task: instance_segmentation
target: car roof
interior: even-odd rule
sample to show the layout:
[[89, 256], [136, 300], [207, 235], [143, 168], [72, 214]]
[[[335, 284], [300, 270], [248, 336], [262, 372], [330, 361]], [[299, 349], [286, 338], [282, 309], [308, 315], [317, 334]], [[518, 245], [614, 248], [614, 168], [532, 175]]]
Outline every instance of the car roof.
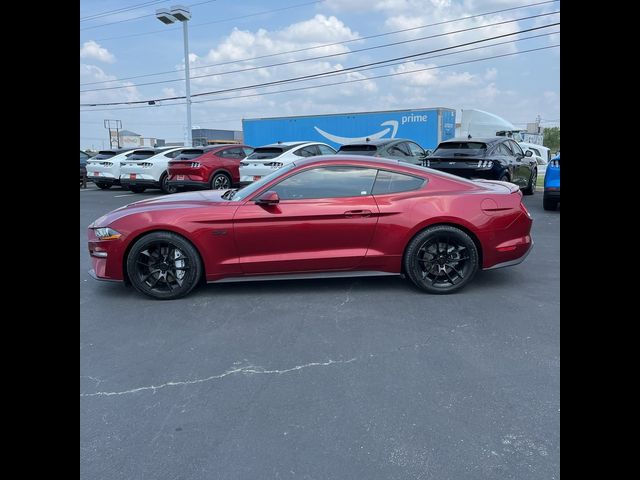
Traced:
[[511, 139], [511, 140], [516, 141], [510, 137], [500, 136], [495, 136], [493, 137], [470, 137], [472, 138], [464, 137], [458, 137], [446, 140], [440, 142], [441, 144], [445, 143], [472, 142], [479, 142], [483, 143], [492, 144], [498, 143], [503, 141]]
[[393, 143], [398, 142], [409, 141], [413, 142], [413, 140], [406, 139], [402, 138], [386, 138], [384, 139], [377, 139], [368, 141], [356, 142], [352, 142], [341, 145], [341, 146], [352, 146], [367, 145], [382, 146]]
[[290, 141], [286, 142], [278, 142], [261, 146], [255, 148], [277, 148], [279, 147], [288, 150], [295, 147], [306, 145], [325, 144], [321, 142], [301, 141]]

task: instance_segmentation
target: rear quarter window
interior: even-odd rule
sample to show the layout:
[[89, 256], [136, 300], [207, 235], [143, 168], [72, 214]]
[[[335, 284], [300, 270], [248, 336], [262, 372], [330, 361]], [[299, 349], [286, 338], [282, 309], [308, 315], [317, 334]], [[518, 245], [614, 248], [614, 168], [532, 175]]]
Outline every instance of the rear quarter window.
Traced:
[[383, 170], [379, 170], [371, 193], [380, 195], [392, 193], [396, 193], [420, 189], [425, 183], [426, 179], [409, 175], [392, 172]]

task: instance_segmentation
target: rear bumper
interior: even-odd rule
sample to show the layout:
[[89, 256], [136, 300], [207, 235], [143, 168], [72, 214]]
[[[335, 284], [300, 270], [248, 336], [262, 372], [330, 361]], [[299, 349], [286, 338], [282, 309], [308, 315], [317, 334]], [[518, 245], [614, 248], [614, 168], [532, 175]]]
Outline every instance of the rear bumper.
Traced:
[[523, 262], [532, 250], [534, 243], [530, 236], [527, 236], [529, 240], [528, 246], [525, 247], [524, 252], [520, 257], [511, 260], [505, 261], [484, 269], [482, 270], [490, 270], [512, 266], [517, 265]]
[[184, 188], [207, 189], [211, 186], [206, 182], [197, 181], [189, 180], [168, 180], [168, 184], [173, 187]]
[[151, 187], [160, 188], [160, 183], [154, 180], [140, 179], [133, 180], [120, 178], [120, 184], [125, 187], [132, 186], [138, 186]]
[[87, 175], [87, 180], [91, 181], [94, 183], [101, 183], [109, 185], [120, 185], [120, 180], [109, 177], [97, 176], [91, 176]]
[[544, 192], [544, 198], [550, 198], [560, 200], [560, 191], [559, 189], [555, 190], [549, 190], [545, 189]]

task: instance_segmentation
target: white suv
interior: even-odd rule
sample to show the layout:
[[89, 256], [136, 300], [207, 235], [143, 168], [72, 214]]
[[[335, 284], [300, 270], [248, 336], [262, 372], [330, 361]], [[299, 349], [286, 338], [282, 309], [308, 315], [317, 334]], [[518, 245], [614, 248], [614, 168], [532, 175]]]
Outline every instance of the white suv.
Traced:
[[109, 189], [113, 185], [120, 185], [120, 172], [121, 162], [123, 162], [137, 150], [134, 149], [114, 149], [110, 150], [100, 150], [97, 155], [89, 159], [86, 166], [87, 172], [87, 180], [91, 181], [101, 189]]
[[177, 187], [168, 185], [168, 179], [167, 170], [169, 161], [179, 155], [181, 152], [190, 147], [163, 147], [155, 149], [138, 150], [125, 161], [121, 168], [120, 179], [120, 183], [125, 187], [136, 193], [144, 192], [148, 188], [159, 188], [165, 193], [176, 193]]
[[285, 165], [289, 164], [300, 158], [322, 155], [332, 155], [336, 153], [335, 149], [324, 143], [312, 142], [280, 142], [255, 148], [252, 154], [240, 162], [240, 187], [244, 186], [269, 174]]

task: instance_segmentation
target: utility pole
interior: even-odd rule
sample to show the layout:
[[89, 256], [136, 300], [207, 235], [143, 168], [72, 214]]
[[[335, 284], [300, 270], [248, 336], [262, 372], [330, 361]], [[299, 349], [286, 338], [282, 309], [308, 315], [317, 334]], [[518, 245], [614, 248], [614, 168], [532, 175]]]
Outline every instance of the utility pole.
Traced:
[[122, 124], [121, 120], [112, 120], [104, 119], [104, 128], [109, 129], [109, 144], [111, 148], [113, 148], [112, 129], [116, 129], [116, 138], [117, 148], [120, 148], [119, 134], [119, 130], [122, 129]]

